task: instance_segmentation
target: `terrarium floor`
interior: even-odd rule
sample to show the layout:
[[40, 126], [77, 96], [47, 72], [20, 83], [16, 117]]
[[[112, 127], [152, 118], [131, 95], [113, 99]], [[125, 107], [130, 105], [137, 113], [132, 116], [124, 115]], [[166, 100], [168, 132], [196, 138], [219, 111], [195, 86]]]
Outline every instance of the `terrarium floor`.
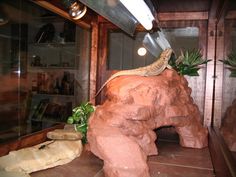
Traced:
[[[158, 143], [159, 155], [149, 157], [148, 164], [150, 169], [151, 177], [213, 177], [214, 175], [213, 168], [208, 148], [200, 149], [182, 148], [178, 143], [162, 141]], [[92, 152], [84, 151], [80, 157], [75, 159], [71, 163], [53, 168], [37, 172], [31, 174], [31, 177], [104, 177], [102, 170], [103, 162], [91, 153]]]

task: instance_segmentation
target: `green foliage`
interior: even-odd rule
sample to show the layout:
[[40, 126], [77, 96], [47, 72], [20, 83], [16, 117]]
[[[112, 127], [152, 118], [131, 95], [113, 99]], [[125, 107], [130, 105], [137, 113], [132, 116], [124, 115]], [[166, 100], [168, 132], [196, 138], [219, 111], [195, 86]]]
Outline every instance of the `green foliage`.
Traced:
[[236, 77], [236, 52], [232, 52], [228, 55], [227, 59], [223, 60], [219, 60], [224, 63], [224, 64], [229, 66], [228, 68], [231, 72], [230, 77]]
[[201, 54], [200, 50], [194, 49], [192, 50], [187, 50], [184, 52], [181, 51], [181, 54], [177, 59], [174, 57], [171, 58], [169, 64], [181, 75], [198, 76], [199, 76], [198, 71], [200, 69], [200, 65], [206, 64], [206, 63], [210, 61], [211, 60], [206, 60], [202, 58], [202, 54]]
[[83, 134], [83, 140], [82, 138], [83, 143], [85, 143], [87, 142], [86, 133], [87, 135], [88, 120], [92, 112], [94, 112], [94, 108], [92, 104], [88, 102], [87, 103], [83, 103], [79, 106], [74, 108], [72, 111], [73, 111], [72, 116], [69, 117], [67, 121], [68, 124], [75, 124], [75, 129]]

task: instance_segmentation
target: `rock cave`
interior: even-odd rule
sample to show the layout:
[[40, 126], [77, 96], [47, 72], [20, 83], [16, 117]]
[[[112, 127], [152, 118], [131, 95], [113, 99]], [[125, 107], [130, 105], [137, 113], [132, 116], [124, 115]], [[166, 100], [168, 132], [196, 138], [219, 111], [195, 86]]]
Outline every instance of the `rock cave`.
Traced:
[[181, 146], [191, 148], [205, 148], [208, 144], [208, 132], [206, 128], [202, 126], [200, 112], [197, 106], [191, 97], [191, 88], [188, 87], [188, 81], [174, 70], [167, 69], [158, 76], [143, 77], [141, 76], [122, 76], [114, 79], [107, 85], [106, 98], [104, 104], [97, 106], [96, 110], [90, 118], [89, 123], [89, 127], [87, 135], [89, 144], [92, 152], [104, 161], [104, 172], [106, 176], [113, 177], [150, 177], [147, 161], [147, 156], [158, 154], [158, 148], [155, 143], [157, 136], [154, 130], [160, 127], [167, 126], [173, 126], [179, 137], [179, 142]]

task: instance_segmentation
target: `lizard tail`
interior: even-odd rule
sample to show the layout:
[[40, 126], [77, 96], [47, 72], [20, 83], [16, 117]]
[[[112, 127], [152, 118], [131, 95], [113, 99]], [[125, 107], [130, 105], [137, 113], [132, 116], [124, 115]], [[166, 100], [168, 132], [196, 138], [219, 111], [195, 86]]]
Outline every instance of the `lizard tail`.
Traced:
[[122, 73], [126, 73], [124, 71], [120, 71], [116, 73], [109, 78], [101, 87], [97, 92], [98, 93], [96, 93], [94, 98], [96, 98], [107, 84], [108, 83], [115, 78], [119, 76], [125, 75]]
[[[96, 98], [107, 84], [109, 82], [113, 79], [115, 78], [114, 75], [110, 77], [101, 87], [97, 92], [94, 97], [95, 98]], [[116, 75], [116, 77], [117, 77], [117, 76]]]
[[95, 98], [99, 95], [103, 88], [104, 88], [105, 84], [97, 91], [97, 92], [94, 97]]

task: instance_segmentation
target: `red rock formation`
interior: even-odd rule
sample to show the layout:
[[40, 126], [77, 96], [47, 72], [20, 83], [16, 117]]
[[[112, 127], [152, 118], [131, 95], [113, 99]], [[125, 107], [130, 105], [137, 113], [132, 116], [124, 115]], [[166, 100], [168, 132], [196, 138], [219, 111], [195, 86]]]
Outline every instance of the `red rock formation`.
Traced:
[[207, 146], [207, 129], [202, 126], [200, 120], [200, 113], [197, 106], [194, 104], [190, 95], [191, 91], [185, 78], [178, 75], [176, 71], [172, 70], [165, 70], [161, 75], [148, 77], [134, 76], [122, 76], [112, 80], [108, 85], [107, 94], [107, 99], [103, 105], [97, 107], [89, 122], [88, 139], [90, 146], [92, 152], [99, 157], [104, 160], [104, 170], [107, 177], [149, 177], [148, 167], [146, 161], [148, 155], [154, 155], [158, 154], [155, 142], [156, 138], [156, 134], [153, 130], [159, 127], [173, 125], [176, 131], [179, 135], [181, 145], [185, 147], [200, 148]]
[[236, 151], [236, 99], [235, 99], [230, 107], [227, 108], [225, 116], [223, 120], [222, 126], [221, 128], [221, 132], [224, 138], [226, 143], [231, 151]]

